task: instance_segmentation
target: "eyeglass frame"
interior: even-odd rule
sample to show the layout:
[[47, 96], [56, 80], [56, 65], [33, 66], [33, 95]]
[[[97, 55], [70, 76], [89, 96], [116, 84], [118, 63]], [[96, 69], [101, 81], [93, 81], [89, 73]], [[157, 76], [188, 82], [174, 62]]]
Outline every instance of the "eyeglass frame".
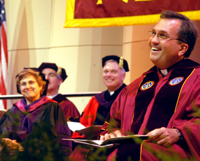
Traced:
[[[160, 37], [161, 35], [156, 33], [155, 31], [156, 34], [154, 35], [151, 33], [156, 30], [152, 29], [150, 30], [149, 31], [150, 37], [153, 38], [157, 35], [157, 39], [158, 37], [159, 41], [170, 40], [177, 40], [182, 42], [185, 43], [184, 41], [178, 38], [172, 37], [171, 38], [168, 34], [166, 35], [162, 35], [167, 37], [166, 38], [162, 38]], [[164, 32], [162, 33], [166, 33], [168, 32]]]
[[36, 81], [31, 80], [27, 82], [23, 82], [18, 85], [21, 87], [26, 87], [28, 83], [29, 86], [31, 86], [37, 83], [37, 81]]

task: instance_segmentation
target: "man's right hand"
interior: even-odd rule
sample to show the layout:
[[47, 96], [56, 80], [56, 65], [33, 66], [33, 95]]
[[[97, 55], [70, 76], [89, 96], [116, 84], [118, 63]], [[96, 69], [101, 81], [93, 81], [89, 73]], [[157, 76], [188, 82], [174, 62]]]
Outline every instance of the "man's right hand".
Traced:
[[121, 132], [120, 130], [116, 130], [116, 131], [111, 133], [107, 133], [103, 136], [100, 136], [100, 140], [105, 140], [111, 138], [119, 137], [124, 136]]

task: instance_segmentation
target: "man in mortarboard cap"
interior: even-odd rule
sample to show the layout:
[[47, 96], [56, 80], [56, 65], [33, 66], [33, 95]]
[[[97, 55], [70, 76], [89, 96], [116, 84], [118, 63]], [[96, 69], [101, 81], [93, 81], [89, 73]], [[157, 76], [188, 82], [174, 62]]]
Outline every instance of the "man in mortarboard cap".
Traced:
[[39, 66], [38, 70], [44, 74], [45, 75], [45, 79], [49, 81], [47, 93], [47, 96], [52, 99], [58, 102], [61, 106], [65, 115], [65, 116], [68, 121], [71, 120], [71, 121], [74, 120], [78, 119], [80, 116], [80, 115], [75, 105], [63, 95], [58, 93], [61, 83], [68, 77], [64, 68], [59, 67], [54, 63], [43, 63]]
[[[126, 60], [121, 57], [119, 57], [115, 55], [110, 55], [103, 58], [102, 57], [103, 77], [103, 81], [105, 85], [107, 88], [107, 90], [100, 93], [92, 97], [86, 106], [80, 118], [80, 123], [87, 127], [91, 126], [92, 125], [103, 125], [107, 116], [108, 116], [112, 104], [117, 97], [118, 95], [121, 91], [126, 86], [123, 82], [125, 78], [126, 74], [129, 70], [128, 64]], [[88, 149], [83, 147], [79, 145], [75, 148], [73, 143], [72, 148], [74, 149], [71, 156], [70, 155], [70, 160], [79, 160], [87, 153]], [[80, 134], [76, 132], [73, 133], [72, 138], [79, 138], [96, 139], [100, 132], [99, 130], [99, 133], [94, 130], [88, 135]]]
[[[129, 71], [128, 64], [126, 60], [115, 55], [110, 55], [103, 58], [102, 57], [103, 77], [103, 81], [105, 85], [107, 88], [107, 90], [103, 92], [92, 97], [91, 99], [85, 108], [81, 117], [80, 118], [80, 123], [87, 127], [93, 125], [103, 125], [104, 122], [106, 118], [110, 111], [110, 108], [113, 102], [116, 98], [122, 89], [126, 86], [123, 82], [125, 78], [126, 72]], [[79, 133], [73, 133], [72, 139], [73, 138], [84, 138], [88, 136], [77, 134]]]
[[104, 83], [107, 87], [110, 94], [111, 95], [118, 89], [123, 85], [123, 82], [125, 78], [126, 72], [130, 71], [129, 70], [128, 64], [126, 60], [121, 57], [119, 57], [115, 55], [109, 55], [111, 56], [107, 56], [102, 59], [103, 75], [103, 79]]

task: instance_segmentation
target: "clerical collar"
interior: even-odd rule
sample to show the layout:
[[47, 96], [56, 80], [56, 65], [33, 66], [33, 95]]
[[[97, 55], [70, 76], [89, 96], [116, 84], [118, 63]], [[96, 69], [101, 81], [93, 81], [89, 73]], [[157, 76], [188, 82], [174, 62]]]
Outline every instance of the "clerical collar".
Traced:
[[118, 93], [118, 91], [122, 91], [120, 90], [126, 86], [123, 82], [122, 86], [117, 89], [118, 90], [112, 91], [108, 91], [110, 95], [111, 96], [116, 93]]
[[162, 69], [164, 70], [160, 70], [160, 72], [163, 76], [164, 77], [168, 74], [168, 70], [166, 69]]
[[58, 95], [58, 93], [52, 96], [46, 96], [51, 99], [52, 99]]
[[115, 91], [108, 92], [110, 93], [110, 97], [111, 96], [113, 95]]

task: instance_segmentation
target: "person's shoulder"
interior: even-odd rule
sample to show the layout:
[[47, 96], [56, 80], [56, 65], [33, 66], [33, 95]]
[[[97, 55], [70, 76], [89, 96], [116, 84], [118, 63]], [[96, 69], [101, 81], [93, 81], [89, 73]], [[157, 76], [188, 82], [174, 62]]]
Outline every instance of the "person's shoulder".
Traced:
[[106, 91], [103, 91], [94, 95], [95, 96], [102, 95], [109, 90], [104, 90]]
[[67, 100], [66, 96], [59, 93], [60, 94], [58, 94], [53, 98], [51, 98], [59, 103], [65, 100]]
[[127, 91], [132, 90], [134, 89], [139, 87], [137, 86], [139, 86], [141, 82], [148, 73], [157, 72], [157, 68], [158, 67], [154, 66], [153, 67], [149, 69], [150, 70], [143, 72], [145, 73], [141, 73], [143, 74], [137, 78], [123, 89], [124, 90], [129, 90]]
[[44, 104], [42, 109], [45, 110], [54, 111], [58, 111], [62, 110], [61, 104], [60, 106], [58, 103], [54, 102], [49, 102], [45, 104]]
[[180, 65], [184, 66], [182, 67], [186, 69], [192, 69], [190, 68], [194, 69], [192, 73], [192, 75], [196, 75], [199, 76], [200, 74], [200, 64], [199, 63], [194, 61], [190, 59], [183, 59], [185, 60], [181, 62], [184, 62]]
[[21, 101], [22, 100], [16, 102], [16, 104], [15, 102], [11, 108], [7, 109], [6, 113], [10, 113], [8, 112], [14, 113], [15, 110], [15, 112], [19, 110], [18, 106], [17, 108], [17, 103], [20, 103]]
[[11, 112], [12, 111], [13, 112], [16, 108], [18, 106], [13, 105], [12, 107], [6, 110], [6, 112]]
[[[98, 99], [98, 98], [102, 98], [97, 96], [101, 96], [99, 95], [95, 94], [97, 95], [92, 96], [89, 100], [85, 108], [86, 109], [87, 108], [91, 108], [95, 105], [98, 105], [99, 104]], [[96, 99], [96, 97], [97, 97], [97, 98]]]
[[64, 100], [60, 103], [63, 104], [65, 104], [69, 106], [73, 106], [76, 107], [73, 102], [66, 98], [66, 100]]
[[91, 99], [97, 99], [95, 98], [100, 97], [104, 98], [104, 94], [109, 91], [107, 90], [109, 89], [106, 90], [96, 94], [94, 96], [93, 95]]
[[97, 98], [95, 98], [101, 95], [97, 94], [95, 95], [93, 95], [89, 100], [89, 102], [93, 101], [97, 101]]
[[105, 94], [108, 93], [108, 90], [106, 90], [104, 91], [99, 93], [94, 95], [95, 96], [92, 96], [89, 102], [95, 102], [93, 101], [97, 102], [96, 101], [98, 102], [105, 99]]
[[51, 102], [49, 102], [44, 105], [48, 106], [56, 107], [60, 106], [57, 102], [53, 101]]
[[136, 88], [138, 88], [138, 87], [143, 79], [144, 77], [144, 75], [142, 75], [136, 79], [124, 88], [123, 90], [131, 91]]
[[182, 62], [181, 66], [183, 63], [183, 67], [187, 66], [191, 67], [198, 68], [200, 67], [200, 64], [197, 62], [193, 60], [189, 59], [184, 59], [180, 62]]

